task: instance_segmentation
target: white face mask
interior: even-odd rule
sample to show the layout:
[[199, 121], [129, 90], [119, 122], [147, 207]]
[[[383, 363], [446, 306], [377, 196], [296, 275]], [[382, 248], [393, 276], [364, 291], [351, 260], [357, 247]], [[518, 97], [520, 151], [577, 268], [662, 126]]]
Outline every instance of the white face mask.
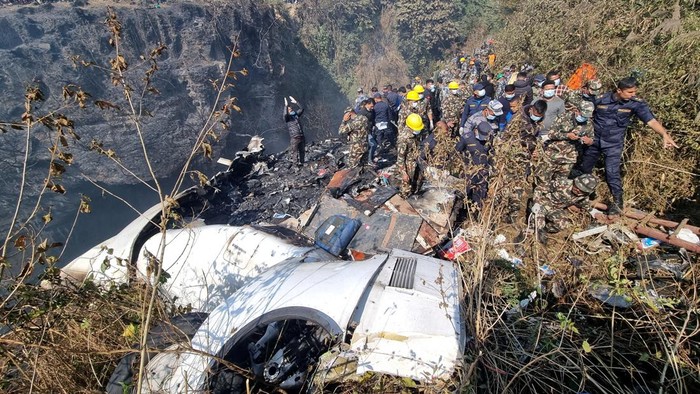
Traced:
[[531, 114], [529, 115], [532, 120], [536, 122], [540, 121], [542, 118], [542, 116], [538, 116]]
[[416, 102], [412, 102], [411, 105], [413, 108], [417, 108], [418, 107], [418, 103]]
[[589, 118], [582, 115], [576, 115], [575, 120], [580, 123], [585, 123], [588, 119]]
[[453, 95], [457, 95], [458, 94], [458, 90], [450, 90], [450, 91]]
[[422, 94], [419, 94], [419, 98], [422, 100], [424, 98], [424, 94], [420, 93]]
[[485, 117], [489, 120], [494, 120], [496, 119], [496, 115], [488, 115]]
[[547, 98], [551, 98], [554, 97], [555, 93], [555, 90], [553, 89], [543, 90], [543, 97]]
[[476, 92], [477, 96], [480, 97], [484, 97], [486, 93], [484, 89], [482, 89], [477, 91]]
[[507, 94], [503, 96], [508, 100], [512, 100], [515, 96], [515, 94]]
[[559, 86], [561, 82], [561, 79], [559, 78], [555, 79], [554, 82], [555, 86]]

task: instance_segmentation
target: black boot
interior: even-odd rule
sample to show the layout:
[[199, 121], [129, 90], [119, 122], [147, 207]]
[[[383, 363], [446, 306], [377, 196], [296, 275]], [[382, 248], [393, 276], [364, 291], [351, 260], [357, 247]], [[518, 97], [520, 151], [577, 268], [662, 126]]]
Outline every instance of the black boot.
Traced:
[[623, 202], [622, 195], [616, 195], [618, 196], [613, 196], [613, 200], [608, 208], [608, 215], [611, 216], [618, 216], [622, 213], [623, 207]]

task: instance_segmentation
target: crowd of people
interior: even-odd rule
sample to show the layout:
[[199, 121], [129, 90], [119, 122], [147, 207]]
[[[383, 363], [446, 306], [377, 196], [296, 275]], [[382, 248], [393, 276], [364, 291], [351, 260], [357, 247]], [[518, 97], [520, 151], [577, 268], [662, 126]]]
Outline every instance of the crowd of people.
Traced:
[[[556, 68], [540, 75], [532, 65], [508, 66], [495, 73], [495, 55], [489, 50], [471, 56], [457, 56], [451, 66], [437, 72], [436, 79], [417, 80], [398, 88], [386, 84], [381, 91], [373, 86], [368, 95], [360, 87], [353, 106], [345, 111], [338, 133], [348, 137], [351, 145], [347, 165], [351, 167], [376, 167], [379, 159], [395, 151], [396, 159], [392, 180], [404, 198], [420, 191], [426, 172], [437, 170], [442, 176], [464, 180], [464, 193], [473, 215], [478, 216], [486, 197], [492, 197], [505, 211], [505, 220], [514, 223], [525, 223], [525, 217], [531, 213], [539, 220], [539, 239], [546, 240], [546, 234], [558, 232], [571, 225], [570, 213], [586, 208], [599, 183], [592, 171], [602, 154], [605, 161], [605, 178], [612, 197], [608, 212], [611, 217], [619, 216], [624, 206], [620, 167], [625, 133], [634, 115], [663, 137], [664, 147], [678, 147], [645, 102], [636, 96], [638, 83], [633, 77], [621, 78], [611, 91], [605, 92], [591, 65], [585, 64], [564, 83], [561, 71]], [[492, 183], [500, 178], [498, 186]]]

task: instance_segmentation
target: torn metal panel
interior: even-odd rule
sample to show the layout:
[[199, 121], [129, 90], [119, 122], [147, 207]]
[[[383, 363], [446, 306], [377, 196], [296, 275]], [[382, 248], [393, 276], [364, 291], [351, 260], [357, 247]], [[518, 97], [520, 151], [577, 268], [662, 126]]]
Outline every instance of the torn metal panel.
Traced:
[[362, 222], [360, 228], [348, 247], [360, 251], [367, 253], [385, 252], [395, 248], [405, 250], [411, 250], [423, 220], [417, 216], [398, 213], [377, 212], [369, 217], [364, 216], [359, 218]]
[[440, 233], [446, 234], [452, 228], [456, 215], [457, 207], [457, 198], [454, 193], [445, 189], [440, 189], [432, 188], [426, 190], [419, 195], [409, 197], [407, 201], [417, 212], [424, 219]]
[[343, 196], [343, 199], [350, 205], [354, 207], [367, 216], [371, 215], [388, 200], [398, 192], [394, 187], [379, 187], [375, 189], [370, 189], [362, 191], [359, 195], [354, 198], [347, 195]]

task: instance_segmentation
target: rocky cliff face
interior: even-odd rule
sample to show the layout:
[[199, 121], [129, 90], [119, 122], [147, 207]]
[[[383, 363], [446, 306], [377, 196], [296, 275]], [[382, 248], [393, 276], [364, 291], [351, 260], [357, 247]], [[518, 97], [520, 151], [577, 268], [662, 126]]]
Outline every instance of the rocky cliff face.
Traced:
[[[159, 62], [152, 84], [161, 94], [147, 95], [141, 104], [153, 116], [144, 118], [145, 142], [158, 176], [166, 176], [178, 170], [187, 156], [214, 100], [215, 94], [211, 81], [222, 78], [233, 42], [238, 42], [241, 54], [232, 69], [248, 69], [250, 74], [235, 81], [236, 86], [228, 94], [238, 98], [242, 113], [234, 115], [223, 140], [215, 146], [214, 157], [231, 155], [243, 146], [249, 135], [262, 134], [269, 150], [283, 150], [288, 142], [287, 132], [281, 117], [284, 95], [293, 95], [308, 108], [305, 122], [308, 138], [326, 135], [332, 132], [346, 102], [338, 87], [298, 41], [294, 25], [285, 18], [279, 10], [247, 0], [222, 3], [167, 2], [157, 9], [110, 2], [122, 24], [123, 48], [134, 86], [138, 86], [148, 66], [138, 56], [147, 55], [159, 42], [168, 47]], [[134, 178], [88, 148], [92, 139], [102, 141], [105, 149], [112, 149], [124, 165], [140, 176], [148, 178], [141, 148], [122, 92], [111, 85], [108, 73], [95, 68], [74, 67], [70, 59], [77, 54], [82, 60], [107, 66], [116, 53], [108, 43], [109, 33], [104, 22], [108, 8], [93, 0], [86, 6], [58, 3], [30, 6], [5, 6], [0, 11], [0, 121], [18, 121], [24, 109], [23, 98], [25, 88], [32, 83], [39, 85], [48, 100], [38, 105], [37, 114], [58, 108], [74, 121], [81, 140], [70, 144], [76, 161], [64, 176], [66, 184], [79, 173], [105, 183], [133, 183]], [[24, 147], [24, 133], [18, 129], [0, 135], [4, 158], [0, 163], [6, 196], [15, 195]], [[32, 179], [45, 177], [51, 133], [39, 126], [32, 134]], [[92, 95], [85, 110], [62, 108], [62, 87], [68, 84], [78, 85]], [[93, 104], [97, 98], [118, 104], [121, 110], [100, 110]], [[0, 212], [8, 212], [13, 198], [7, 198]]]

